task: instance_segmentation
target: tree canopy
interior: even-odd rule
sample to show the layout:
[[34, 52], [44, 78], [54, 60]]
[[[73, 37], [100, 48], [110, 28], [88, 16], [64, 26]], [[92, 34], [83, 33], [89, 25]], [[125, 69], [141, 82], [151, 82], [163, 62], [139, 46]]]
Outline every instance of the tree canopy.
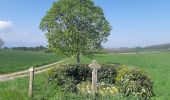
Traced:
[[4, 42], [1, 38], [0, 41], [0, 49], [3, 45], [4, 46], [5, 43]]
[[80, 54], [86, 55], [88, 51], [97, 48], [101, 47], [102, 43], [107, 41], [107, 37], [108, 37], [110, 33], [111, 27], [108, 22], [104, 16], [103, 10], [100, 7], [96, 6], [92, 0], [57, 0], [59, 1], [53, 3], [52, 7], [48, 10], [46, 14], [42, 19], [40, 25], [40, 29], [46, 33], [46, 36], [48, 40], [48, 47], [52, 50], [56, 52], [60, 52], [64, 54], [70, 56], [75, 55], [77, 56], [77, 60], [78, 64], [80, 61], [80, 57], [79, 59]]

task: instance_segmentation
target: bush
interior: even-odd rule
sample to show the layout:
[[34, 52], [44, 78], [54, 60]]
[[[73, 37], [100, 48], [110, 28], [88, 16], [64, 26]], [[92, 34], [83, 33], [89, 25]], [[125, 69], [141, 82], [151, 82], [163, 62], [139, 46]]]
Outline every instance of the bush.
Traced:
[[[48, 80], [50, 83], [54, 83], [62, 87], [64, 91], [77, 92], [77, 84], [87, 81], [91, 81], [91, 74], [92, 70], [89, 68], [87, 64], [78, 64], [76, 65], [72, 64], [69, 64], [65, 65], [59, 65], [57, 69], [52, 69], [52, 70], [47, 73], [49, 73], [49, 77]], [[116, 75], [117, 65], [111, 64], [109, 65], [100, 65], [102, 66], [101, 69], [98, 70], [98, 81], [107, 83], [108, 84], [113, 84], [115, 83], [115, 79]]]
[[143, 99], [147, 100], [151, 98], [153, 95], [154, 97], [153, 87], [153, 83], [151, 79], [147, 73], [142, 70], [132, 67], [128, 67], [124, 65], [124, 66], [119, 67], [118, 72], [118, 74], [116, 78], [116, 85], [119, 86], [120, 89], [118, 90], [128, 96], [133, 95], [136, 97], [140, 98], [138, 99]]
[[[135, 98], [142, 99], [150, 99], [153, 95], [154, 97], [153, 87], [153, 83], [151, 79], [147, 73], [139, 69], [128, 66], [116, 64], [101, 64], [101, 68], [98, 71], [98, 83], [105, 82], [103, 83], [108, 84], [105, 86], [111, 86], [116, 85], [116, 89], [117, 87], [120, 94], [121, 93], [129, 97], [130, 97], [134, 96]], [[77, 93], [81, 91], [78, 88], [79, 85], [79, 88], [83, 87], [85, 83], [90, 82], [91, 82], [91, 74], [92, 70], [88, 67], [88, 64], [77, 64], [79, 65], [72, 64], [69, 64], [65, 65], [59, 65], [57, 69], [53, 69], [49, 71], [49, 77], [48, 79], [49, 83], [53, 83], [58, 85], [66, 92], [70, 92]], [[88, 85], [87, 86], [89, 89]]]
[[119, 66], [119, 64], [102, 64], [101, 67], [102, 68], [98, 70], [98, 81], [101, 82], [105, 82], [107, 84], [115, 84], [115, 78], [117, 75], [117, 70]]

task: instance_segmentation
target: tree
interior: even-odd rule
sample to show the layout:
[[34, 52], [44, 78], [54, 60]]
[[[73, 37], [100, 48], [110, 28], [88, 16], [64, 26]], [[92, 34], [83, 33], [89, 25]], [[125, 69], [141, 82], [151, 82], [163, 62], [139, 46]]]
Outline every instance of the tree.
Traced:
[[100, 7], [96, 6], [92, 0], [58, 0], [58, 2], [54, 2], [51, 9], [49, 9], [45, 16], [41, 19], [40, 28], [42, 31], [46, 32], [46, 36], [48, 40], [48, 46], [51, 50], [55, 52], [59, 52], [69, 56], [76, 55], [77, 59], [77, 63], [80, 63], [80, 55], [87, 55], [87, 51], [96, 48], [101, 47], [102, 43], [107, 41], [107, 37], [108, 37], [110, 33], [111, 27], [106, 19], [102, 10]]
[[4, 42], [1, 38], [0, 41], [0, 47], [1, 49], [3, 45], [4, 47]]

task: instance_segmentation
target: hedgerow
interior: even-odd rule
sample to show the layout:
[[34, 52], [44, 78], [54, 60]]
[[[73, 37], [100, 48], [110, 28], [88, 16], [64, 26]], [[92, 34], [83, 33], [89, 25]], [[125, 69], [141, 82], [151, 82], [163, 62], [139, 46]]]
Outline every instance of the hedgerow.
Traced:
[[[154, 97], [153, 87], [153, 83], [151, 79], [148, 74], [144, 71], [140, 70], [137, 68], [132, 67], [124, 65], [114, 64], [101, 64], [101, 68], [98, 71], [98, 83], [105, 83], [104, 87], [101, 88], [102, 85], [98, 87], [100, 94], [102, 94], [103, 90], [106, 94], [107, 92], [103, 89], [108, 88], [115, 87], [117, 91], [117, 92], [121, 94], [122, 93], [127, 96], [133, 96], [140, 99], [150, 99], [153, 95]], [[85, 83], [91, 82], [91, 78], [92, 74], [91, 75], [92, 70], [89, 68], [87, 64], [68, 64], [64, 65], [60, 65], [55, 69], [51, 69], [48, 73], [49, 77], [48, 78], [48, 82], [52, 84], [56, 84], [62, 87], [63, 91], [68, 92], [76, 93], [80, 92], [84, 91], [84, 93], [91, 93], [91, 91], [88, 85], [88, 84]], [[108, 89], [108, 91], [112, 92], [112, 89]], [[84, 87], [85, 86], [89, 88], [87, 89], [88, 88], [84, 89]], [[118, 93], [113, 93], [113, 94], [117, 94]], [[81, 88], [83, 89], [82, 91]]]

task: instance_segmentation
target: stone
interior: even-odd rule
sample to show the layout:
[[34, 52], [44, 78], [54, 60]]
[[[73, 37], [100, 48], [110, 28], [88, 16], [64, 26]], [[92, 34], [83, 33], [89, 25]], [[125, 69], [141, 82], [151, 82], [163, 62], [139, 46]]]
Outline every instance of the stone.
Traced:
[[100, 69], [101, 66], [98, 64], [97, 64], [96, 60], [93, 60], [91, 64], [89, 64], [89, 66], [92, 70], [92, 83], [91, 88], [93, 93], [97, 93], [97, 70]]

